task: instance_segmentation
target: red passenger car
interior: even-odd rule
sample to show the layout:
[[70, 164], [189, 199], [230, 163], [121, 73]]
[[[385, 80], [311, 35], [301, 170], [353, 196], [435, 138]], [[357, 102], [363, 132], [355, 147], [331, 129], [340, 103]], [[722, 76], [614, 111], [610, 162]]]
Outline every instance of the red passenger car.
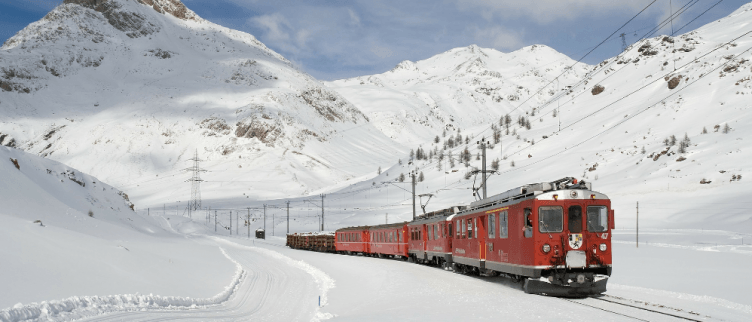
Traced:
[[409, 242], [409, 260], [421, 263], [428, 263], [443, 267], [450, 267], [452, 262], [452, 223], [449, 219], [456, 213], [466, 208], [464, 205], [432, 212], [420, 216], [408, 224]]
[[524, 288], [526, 292], [565, 295], [582, 295], [603, 293], [606, 289], [607, 276], [611, 274], [612, 262], [610, 230], [614, 228], [614, 215], [610, 201], [606, 195], [590, 190], [590, 185], [572, 178], [566, 178], [555, 182], [526, 185], [471, 204], [471, 209], [452, 218], [454, 226], [453, 257], [455, 269], [462, 271], [475, 271], [487, 274], [502, 273], [516, 277], [526, 277]]
[[368, 226], [363, 226], [359, 227], [351, 227], [339, 229], [335, 232], [336, 244], [336, 251], [339, 252], [349, 254], [366, 254], [370, 253], [368, 239], [369, 241], [369, 235]]
[[368, 227], [368, 233], [370, 237], [369, 247], [371, 256], [372, 255], [380, 257], [408, 258], [407, 235], [407, 222], [390, 224]]

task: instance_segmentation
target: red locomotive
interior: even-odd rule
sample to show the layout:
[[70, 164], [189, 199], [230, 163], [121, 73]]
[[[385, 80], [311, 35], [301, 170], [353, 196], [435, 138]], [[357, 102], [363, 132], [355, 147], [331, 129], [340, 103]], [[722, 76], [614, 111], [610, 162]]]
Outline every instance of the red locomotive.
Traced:
[[336, 231], [335, 247], [337, 252], [358, 253], [369, 256], [404, 258], [421, 263], [429, 263], [451, 269], [457, 272], [490, 276], [503, 275], [523, 281], [524, 292], [562, 296], [578, 296], [598, 294], [606, 291], [607, 280], [612, 271], [611, 232], [614, 227], [614, 212], [607, 196], [591, 190], [590, 184], [573, 178], [565, 178], [552, 182], [529, 184], [464, 206], [454, 207], [422, 215], [412, 222], [377, 226], [344, 228]]

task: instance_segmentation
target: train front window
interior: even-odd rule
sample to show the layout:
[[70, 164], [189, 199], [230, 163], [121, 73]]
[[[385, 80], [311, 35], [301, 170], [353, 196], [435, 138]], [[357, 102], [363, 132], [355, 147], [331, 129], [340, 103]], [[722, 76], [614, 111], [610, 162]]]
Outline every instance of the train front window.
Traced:
[[582, 210], [580, 206], [571, 206], [568, 210], [568, 228], [570, 233], [580, 233], [582, 230]]
[[538, 214], [539, 218], [539, 231], [544, 233], [563, 232], [563, 211], [562, 207], [556, 206], [543, 206], [539, 208]]
[[608, 222], [608, 212], [607, 207], [603, 206], [589, 206], [587, 209], [587, 227], [588, 231], [593, 232], [603, 232], [607, 231], [609, 225]]

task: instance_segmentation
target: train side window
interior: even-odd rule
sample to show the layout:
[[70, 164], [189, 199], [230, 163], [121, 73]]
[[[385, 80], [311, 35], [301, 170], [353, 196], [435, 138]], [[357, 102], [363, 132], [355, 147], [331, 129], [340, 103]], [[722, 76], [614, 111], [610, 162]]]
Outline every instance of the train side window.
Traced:
[[568, 228], [570, 233], [578, 233], [582, 232], [582, 208], [579, 206], [572, 206], [568, 208]]
[[438, 239], [438, 233], [437, 235], [438, 229], [438, 225], [433, 225], [433, 239], [436, 240]]
[[464, 239], [466, 235], [465, 236], [466, 232], [467, 222], [466, 220], [462, 220], [462, 225], [461, 238]]
[[593, 232], [606, 232], [609, 226], [608, 219], [608, 209], [604, 206], [589, 206], [587, 209], [587, 227], [588, 231]]
[[502, 211], [504, 212], [499, 213], [499, 237], [502, 238], [507, 238], [508, 236], [508, 212], [506, 211]]
[[493, 214], [493, 213], [488, 216], [488, 221], [487, 225], [488, 229], [488, 238], [493, 239], [495, 238], [495, 222], [496, 214]]
[[430, 240], [434, 239], [433, 232], [433, 225], [428, 225], [427, 228], [427, 239]]
[[474, 231], [473, 236], [476, 238], [478, 238], [478, 218], [473, 218], [473, 223]]
[[524, 208], [523, 216], [522, 221], [524, 225], [523, 230], [523, 234], [525, 238], [529, 238], [532, 237], [532, 209], [528, 208]]
[[461, 227], [460, 220], [457, 220], [456, 223], [456, 238], [460, 239], [461, 237], [461, 231], [462, 231]]
[[451, 237], [451, 234], [453, 230], [452, 229], [452, 223], [450, 222], [447, 223], [448, 229], [448, 233], [450, 234], [446, 234], [447, 237]]
[[542, 206], [538, 208], [539, 222], [539, 231], [543, 233], [562, 232], [563, 230], [563, 211], [562, 207], [556, 206]]
[[467, 237], [468, 239], [472, 239], [473, 237], [473, 220], [472, 218], [467, 220]]

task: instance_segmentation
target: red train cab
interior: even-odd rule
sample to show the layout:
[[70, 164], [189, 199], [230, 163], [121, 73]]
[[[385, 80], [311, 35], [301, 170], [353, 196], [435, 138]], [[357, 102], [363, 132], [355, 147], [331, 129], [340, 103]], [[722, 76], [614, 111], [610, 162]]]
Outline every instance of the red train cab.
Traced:
[[368, 227], [369, 245], [370, 254], [375, 256], [382, 257], [407, 258], [408, 254], [407, 235], [407, 222], [390, 224]]
[[453, 258], [455, 270], [467, 272], [471, 271], [493, 275], [501, 273], [517, 277], [529, 277], [525, 282], [525, 291], [531, 293], [544, 293], [554, 295], [585, 295], [605, 292], [607, 278], [611, 273], [611, 231], [614, 227], [612, 204], [606, 195], [590, 190], [591, 185], [569, 177], [555, 182], [526, 185], [489, 198], [471, 203], [470, 210], [454, 216], [452, 220], [454, 225]]
[[335, 232], [336, 243], [336, 251], [341, 253], [352, 254], [354, 253], [369, 254], [369, 235], [368, 226], [362, 226], [360, 227], [351, 227], [339, 229]]

